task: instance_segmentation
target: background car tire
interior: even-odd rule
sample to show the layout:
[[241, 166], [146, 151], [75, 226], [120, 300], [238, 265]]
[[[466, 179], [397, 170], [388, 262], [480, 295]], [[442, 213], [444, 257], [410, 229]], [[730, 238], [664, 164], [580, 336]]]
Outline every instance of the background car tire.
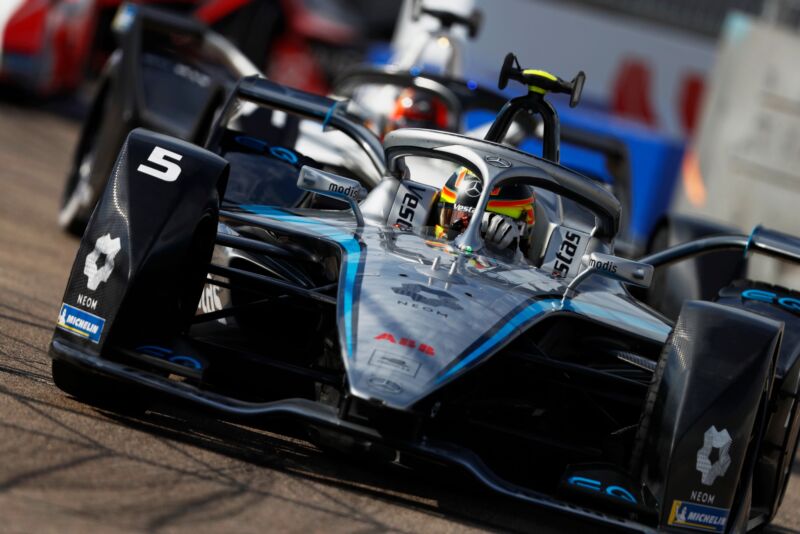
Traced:
[[[104, 149], [115, 155], [122, 142], [114, 141], [113, 145], [108, 143], [116, 134], [104, 118], [109, 115], [108, 111], [111, 92], [107, 84], [101, 88], [89, 117], [85, 122], [81, 136], [63, 192], [59, 214], [59, 224], [66, 232], [79, 237], [83, 235], [95, 206], [102, 194], [102, 188], [97, 188], [95, 176], [97, 169], [97, 156]], [[109, 165], [113, 165], [112, 159]], [[101, 168], [99, 172], [104, 172]]]

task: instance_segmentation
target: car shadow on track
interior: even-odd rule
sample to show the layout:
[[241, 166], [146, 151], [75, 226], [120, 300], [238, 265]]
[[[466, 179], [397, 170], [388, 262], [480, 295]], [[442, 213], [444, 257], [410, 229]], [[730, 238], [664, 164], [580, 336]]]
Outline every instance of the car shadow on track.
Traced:
[[[470, 528], [523, 532], [562, 532], [586, 528], [586, 524], [567, 517], [547, 512], [492, 494], [458, 471], [430, 465], [426, 470], [413, 469], [329, 451], [323, 451], [305, 440], [304, 432], [291, 423], [275, 421], [257, 428], [218, 419], [182, 406], [158, 405], [143, 416], [130, 417], [96, 408], [97, 416], [108, 418], [128, 427], [164, 438], [169, 441], [183, 443], [242, 461], [263, 469], [281, 472], [297, 479], [360, 494], [391, 505], [406, 507], [421, 513], [444, 518]], [[239, 498], [244, 494], [251, 494], [253, 498], [274, 496], [251, 484], [206, 464], [202, 476], [212, 477], [215, 483], [230, 490], [230, 495]], [[371, 520], [345, 500], [330, 496], [342, 514], [349, 515], [360, 524], [370, 524]], [[170, 514], [176, 517], [191, 514], [192, 510], [178, 507]], [[148, 525], [148, 530], [161, 528], [165, 518]], [[386, 531], [386, 525], [379, 522], [372, 524], [375, 531]], [[592, 532], [604, 532], [591, 524]], [[220, 504], [220, 495], [214, 497], [216, 506]], [[191, 503], [190, 508], [203, 503]]]
[[[176, 500], [154, 514], [150, 503], [137, 512], [135, 505], [126, 505], [126, 512], [148, 516], [146, 530], [152, 531], [171, 526], [210, 507], [234, 515], [242, 510], [241, 500], [245, 497], [250, 507], [261, 500], [281, 498], [255, 478], [238, 476], [228, 468], [201, 458], [192, 449], [178, 446], [185, 444], [228, 457], [267, 471], [278, 471], [300, 481], [335, 488], [435, 517], [444, 517], [465, 527], [520, 532], [572, 532], [580, 529], [601, 532], [597, 527], [491, 494], [457, 471], [433, 466], [426, 470], [404, 468], [346, 455], [324, 452], [304, 439], [303, 433], [294, 425], [278, 421], [255, 428], [224, 420], [181, 406], [156, 404], [153, 409], [140, 416], [127, 416], [95, 407], [88, 412], [72, 408], [74, 403], [56, 404], [17, 393], [0, 386], [0, 394], [8, 395], [62, 428], [64, 416], [88, 417], [100, 421], [112, 422], [162, 439], [161, 443], [179, 456], [185, 456], [194, 467], [174, 465], [167, 461], [152, 462], [138, 456], [134, 460], [164, 472], [163, 476], [195, 477], [213, 485], [216, 491], [186, 502]], [[94, 437], [72, 428], [73, 441], [81, 443], [80, 454], [53, 465], [37, 466], [0, 483], [0, 493], [33, 479], [94, 462], [107, 462], [111, 465], [131, 458], [123, 451], [105, 445]], [[290, 504], [329, 514], [333, 508], [337, 515], [365, 527], [361, 532], [384, 532], [388, 526], [371, 512], [359, 510], [340, 491], [326, 494], [326, 506], [322, 507], [318, 503], [294, 501]], [[784, 534], [794, 531], [780, 527], [769, 527], [762, 532]], [[64, 441], [53, 433], [49, 438]], [[224, 506], [227, 499], [232, 506]]]
[[[441, 516], [474, 528], [512, 531], [563, 532], [567, 521], [577, 527], [578, 523], [533, 509], [489, 493], [458, 472], [435, 466], [423, 471], [320, 449], [307, 441], [303, 432], [294, 425], [276, 421], [257, 429], [213, 418], [182, 408], [160, 406], [139, 419], [107, 413], [105, 415], [127, 426], [238, 459], [265, 469], [276, 470], [304, 480], [358, 493], [391, 504], [411, 508], [419, 512]], [[221, 476], [220, 483], [236, 486], [236, 482]], [[344, 512], [352, 508], [347, 502], [338, 502]], [[257, 488], [241, 488], [256, 492]]]

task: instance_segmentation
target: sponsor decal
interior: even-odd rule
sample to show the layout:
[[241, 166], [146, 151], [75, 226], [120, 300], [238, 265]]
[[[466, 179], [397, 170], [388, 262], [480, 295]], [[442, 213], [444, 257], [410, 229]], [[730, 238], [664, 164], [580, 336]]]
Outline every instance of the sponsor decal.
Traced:
[[82, 306], [89, 309], [95, 310], [98, 303], [97, 299], [81, 294], [79, 294], [77, 298], [77, 303]]
[[576, 476], [572, 476], [567, 481], [570, 485], [603, 493], [631, 503], [636, 504], [637, 501], [633, 494], [624, 488], [618, 485], [605, 485], [600, 481], [586, 477]]
[[618, 268], [616, 264], [610, 260], [604, 262], [598, 261], [592, 257], [589, 261], [589, 266], [596, 269], [606, 271], [612, 273], [616, 273]]
[[[202, 313], [209, 313], [222, 310], [223, 306], [219, 294], [220, 289], [218, 286], [207, 284], [204, 288], [200, 298], [199, 307]], [[220, 324], [227, 325], [227, 321], [225, 317], [217, 319]]]
[[390, 380], [377, 376], [373, 376], [368, 379], [368, 383], [371, 389], [384, 393], [391, 394], [399, 394], [403, 392], [403, 388], [398, 384]]
[[773, 304], [777, 304], [782, 307], [793, 312], [800, 312], [800, 299], [789, 297], [783, 297], [772, 291], [753, 289], [742, 291], [741, 295], [743, 299], [755, 300]]
[[83, 272], [87, 278], [87, 288], [92, 291], [96, 291], [101, 283], [107, 282], [114, 269], [114, 259], [121, 249], [121, 242], [120, 238], [111, 238], [110, 233], [102, 236], [97, 239], [94, 250], [88, 254], [86, 258]]
[[503, 168], [508, 168], [512, 166], [510, 162], [498, 156], [493, 156], [485, 156], [485, 161], [489, 164], [496, 167]]
[[419, 343], [412, 339], [404, 337], [400, 337], [398, 341], [395, 336], [388, 332], [384, 332], [375, 337], [375, 340], [381, 341], [381, 340], [407, 347], [411, 349], [416, 349], [426, 355], [431, 357], [435, 356], [435, 349], [429, 345], [424, 343]]
[[714, 504], [716, 495], [701, 491], [694, 490], [691, 492], [690, 499], [693, 501], [705, 504]]
[[421, 365], [418, 361], [410, 361], [401, 356], [379, 350], [375, 350], [369, 360], [369, 365], [380, 367], [393, 371], [396, 371], [410, 376], [415, 377]]
[[[706, 486], [712, 486], [718, 477], [724, 476], [731, 463], [729, 452], [732, 441], [731, 437], [726, 429], [719, 431], [712, 425], [705, 433], [702, 447], [698, 451], [696, 457], [696, 470], [701, 473], [701, 483]], [[715, 452], [715, 461], [711, 461], [712, 453]]]
[[396, 304], [411, 308], [417, 310], [421, 310], [425, 312], [437, 315], [444, 318], [448, 318], [449, 314], [433, 308], [428, 306], [422, 305], [412, 302], [400, 300], [396, 300]]
[[57, 323], [57, 327], [75, 335], [91, 341], [98, 344], [103, 331], [105, 320], [97, 316], [64, 303], [62, 303], [62, 307], [60, 311]]
[[562, 241], [556, 254], [556, 261], [554, 265], [553, 275], [560, 277], [566, 277], [568, 274], [577, 251], [577, 246], [581, 240], [581, 236], [577, 233], [567, 231]]
[[450, 293], [425, 286], [420, 284], [410, 283], [404, 283], [399, 287], [393, 287], [392, 290], [397, 294], [409, 298], [414, 302], [432, 307], [444, 307], [453, 310], [462, 310], [462, 308], [457, 302], [457, 298]]
[[674, 526], [685, 527], [691, 529], [712, 532], [724, 532], [726, 522], [729, 510], [684, 501], [674, 500], [672, 506], [668, 521], [669, 526]]
[[413, 226], [413, 222], [417, 212], [417, 208], [425, 193], [425, 189], [411, 184], [406, 184], [406, 191], [401, 202], [396, 220], [393, 226], [405, 229], [411, 229]]
[[474, 213], [475, 209], [475, 207], [465, 205], [463, 204], [457, 203], [454, 205], [456, 211], [459, 211], [467, 213]]
[[331, 182], [328, 186], [328, 190], [332, 192], [344, 194], [351, 198], [355, 200], [359, 200], [359, 187], [347, 186], [339, 185]]

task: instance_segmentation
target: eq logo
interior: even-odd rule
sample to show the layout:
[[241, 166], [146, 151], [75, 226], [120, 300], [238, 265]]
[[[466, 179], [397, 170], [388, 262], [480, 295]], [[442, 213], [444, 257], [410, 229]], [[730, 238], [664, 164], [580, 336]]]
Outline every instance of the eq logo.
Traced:
[[111, 238], [110, 234], [106, 234], [97, 239], [94, 250], [88, 254], [86, 258], [83, 272], [87, 278], [87, 288], [93, 291], [97, 289], [101, 283], [107, 282], [113, 271], [115, 266], [114, 259], [121, 249], [121, 242], [120, 238]]
[[299, 166], [299, 159], [297, 154], [291, 150], [280, 146], [270, 146], [266, 141], [248, 136], [237, 136], [235, 139], [236, 143], [256, 151], [286, 162], [292, 165]]
[[800, 312], [800, 299], [786, 296], [781, 296], [774, 292], [770, 291], [755, 289], [748, 289], [741, 293], [742, 298], [751, 300], [755, 300], [765, 302], [772, 304], [777, 304], [783, 308], [795, 312]]
[[[703, 446], [698, 450], [696, 458], [696, 469], [702, 474], [701, 483], [707, 486], [711, 486], [718, 477], [724, 476], [731, 463], [729, 452], [732, 442], [730, 435], [726, 429], [719, 431], [712, 425], [704, 434]], [[715, 461], [711, 462], [712, 451], [716, 451], [715, 457]]]
[[204, 367], [203, 363], [197, 358], [186, 355], [177, 354], [172, 349], [154, 345], [138, 346], [136, 351], [148, 355], [180, 366], [199, 371], [202, 371]]
[[569, 485], [579, 488], [600, 492], [613, 497], [636, 504], [637, 500], [630, 491], [618, 485], [606, 485], [595, 479], [579, 476], [571, 476], [567, 481]]

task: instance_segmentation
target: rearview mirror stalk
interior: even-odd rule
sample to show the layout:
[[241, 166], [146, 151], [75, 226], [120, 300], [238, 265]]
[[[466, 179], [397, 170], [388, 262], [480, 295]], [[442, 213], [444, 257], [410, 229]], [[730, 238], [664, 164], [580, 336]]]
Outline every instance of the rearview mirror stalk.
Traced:
[[565, 291], [562, 302], [566, 299], [574, 296], [577, 286], [585, 280], [594, 274], [617, 280], [623, 283], [645, 288], [651, 286], [654, 269], [652, 265], [597, 252], [593, 252], [582, 257], [581, 263], [584, 269], [572, 280]]
[[349, 204], [354, 214], [358, 227], [364, 227], [364, 219], [358, 202], [367, 196], [367, 190], [357, 181], [304, 165], [300, 170], [297, 186], [302, 189], [340, 200]]

